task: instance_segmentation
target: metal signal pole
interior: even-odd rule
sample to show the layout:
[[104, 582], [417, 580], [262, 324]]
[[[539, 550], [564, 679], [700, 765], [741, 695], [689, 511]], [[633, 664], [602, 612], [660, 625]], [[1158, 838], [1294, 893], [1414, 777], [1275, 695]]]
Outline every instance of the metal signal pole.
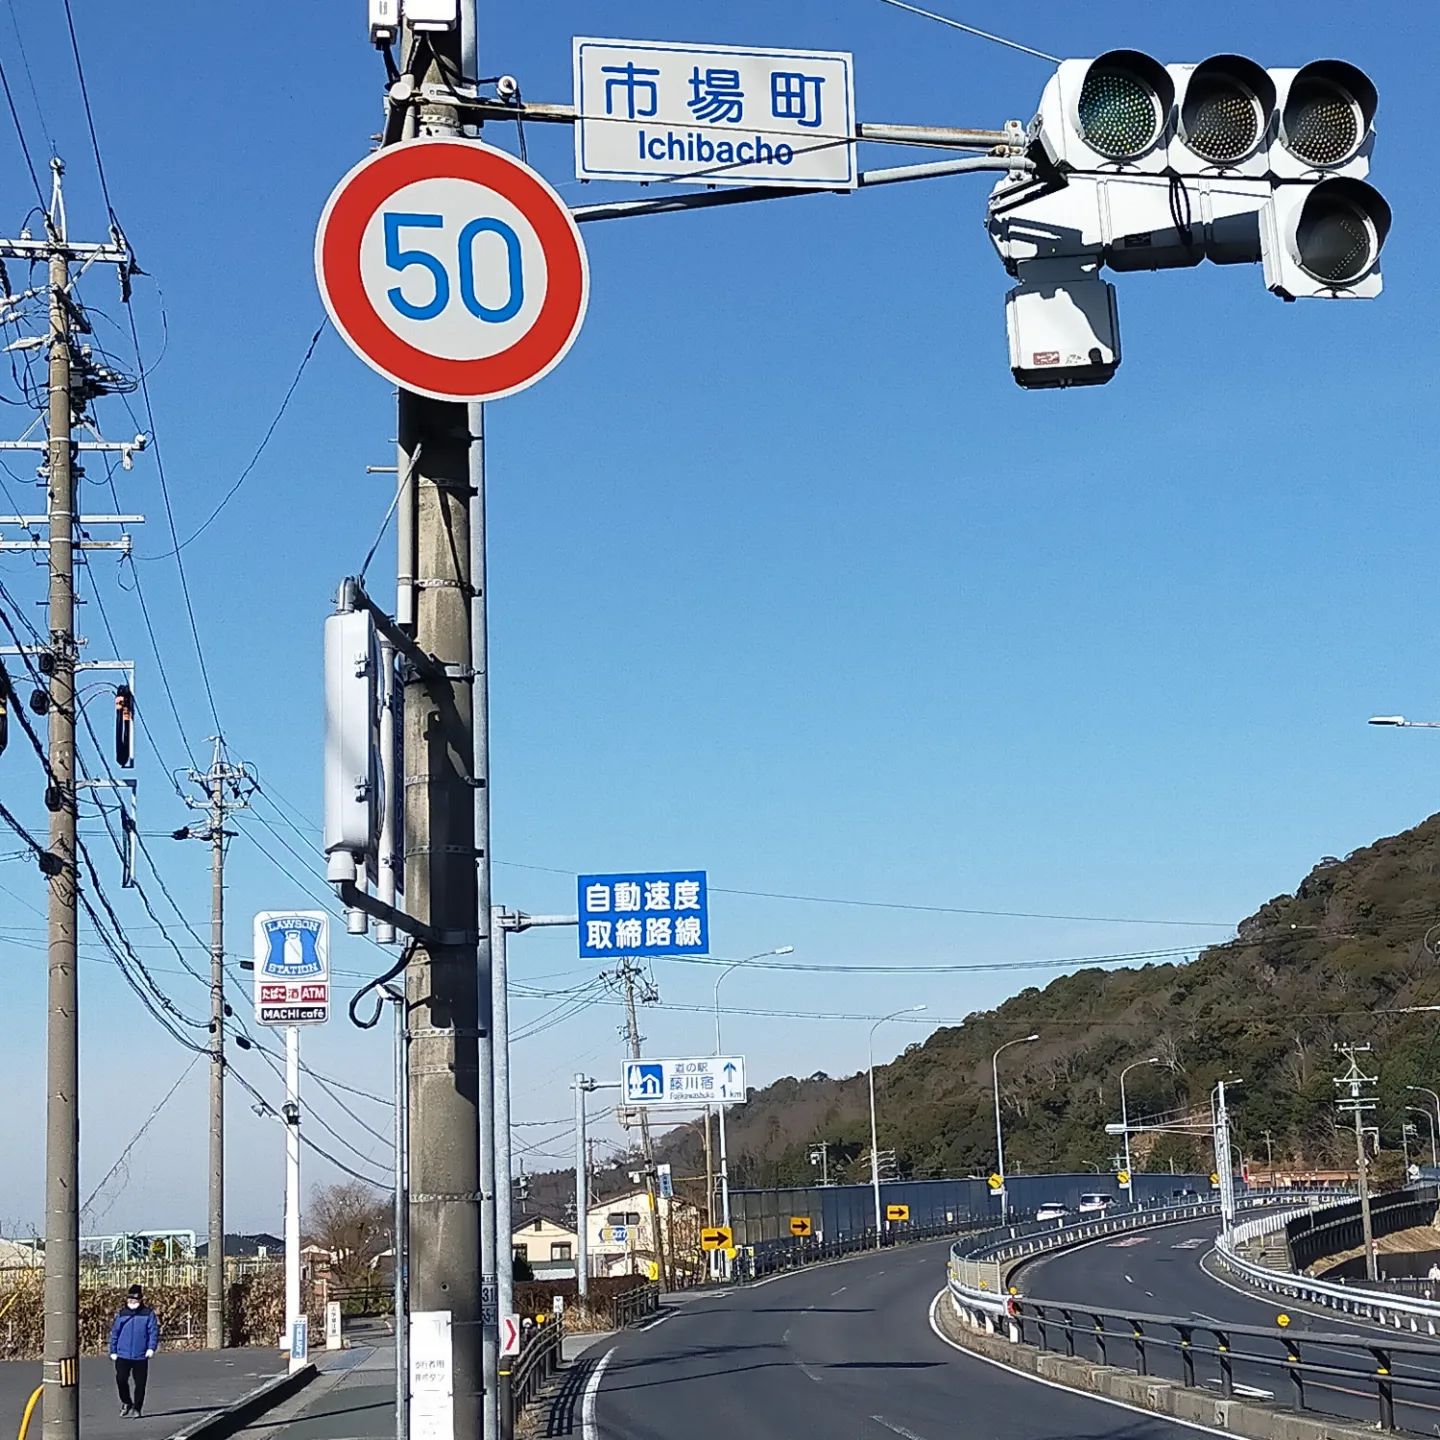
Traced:
[[225, 756], [223, 737], [214, 736], [212, 762], [208, 772], [189, 771], [187, 779], [205, 792], [205, 800], [187, 799], [187, 806], [208, 811], [208, 829], [197, 833], [187, 828], [176, 833], [176, 838], [207, 840], [211, 847], [212, 893], [211, 918], [210, 1120], [208, 1162], [209, 1203], [206, 1281], [206, 1348], [217, 1349], [225, 1346], [224, 1163], [225, 1002], [224, 995], [224, 873], [228, 833], [224, 827], [227, 813], [248, 807], [248, 797], [255, 787], [254, 775], [245, 765], [231, 763]]

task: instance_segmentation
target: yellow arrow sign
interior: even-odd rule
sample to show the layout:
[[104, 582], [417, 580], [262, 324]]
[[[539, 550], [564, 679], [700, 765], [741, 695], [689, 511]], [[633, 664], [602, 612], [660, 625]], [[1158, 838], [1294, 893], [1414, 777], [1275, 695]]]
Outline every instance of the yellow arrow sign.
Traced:
[[885, 1217], [887, 1221], [896, 1222], [904, 1222], [910, 1219], [910, 1207], [906, 1204], [888, 1204], [885, 1208]]
[[809, 1216], [791, 1216], [789, 1223], [789, 1229], [792, 1236], [803, 1238], [813, 1236], [813, 1223]]
[[707, 1251], [714, 1251], [728, 1248], [733, 1245], [733, 1232], [731, 1227], [721, 1226], [702, 1228], [701, 1233], [701, 1249]]

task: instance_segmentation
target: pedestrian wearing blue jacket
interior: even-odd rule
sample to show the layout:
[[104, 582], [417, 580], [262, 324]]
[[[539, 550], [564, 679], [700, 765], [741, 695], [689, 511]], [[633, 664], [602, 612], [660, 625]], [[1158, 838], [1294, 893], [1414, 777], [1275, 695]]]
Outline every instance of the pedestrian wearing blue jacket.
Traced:
[[148, 1365], [159, 1346], [159, 1326], [155, 1311], [144, 1302], [142, 1287], [137, 1284], [130, 1287], [124, 1308], [119, 1311], [112, 1325], [109, 1345], [110, 1357], [115, 1364], [116, 1379], [122, 1418], [140, 1417], [143, 1412], [148, 1376]]

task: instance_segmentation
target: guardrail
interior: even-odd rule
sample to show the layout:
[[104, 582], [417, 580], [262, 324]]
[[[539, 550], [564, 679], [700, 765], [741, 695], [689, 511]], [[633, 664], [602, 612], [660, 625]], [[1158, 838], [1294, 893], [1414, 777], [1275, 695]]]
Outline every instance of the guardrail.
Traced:
[[623, 1328], [657, 1311], [659, 1307], [659, 1290], [657, 1285], [650, 1284], [619, 1293], [614, 1297], [613, 1308], [614, 1324], [617, 1329]]
[[[1012, 1227], [954, 1244], [948, 1268], [948, 1293], [955, 1313], [973, 1328], [1074, 1358], [1080, 1343], [1092, 1348], [1098, 1364], [1114, 1365], [1122, 1354], [1133, 1357], [1137, 1375], [1178, 1380], [1187, 1389], [1214, 1386], [1222, 1397], [1236, 1397], [1235, 1366], [1252, 1366], [1281, 1376], [1297, 1409], [1327, 1409], [1316, 1396], [1373, 1393], [1380, 1428], [1395, 1430], [1395, 1398], [1440, 1390], [1440, 1374], [1395, 1374], [1397, 1362], [1413, 1370], [1419, 1362], [1440, 1363], [1440, 1348], [1420, 1343], [1393, 1342], [1384, 1337], [1223, 1324], [1200, 1319], [1101, 1309], [1076, 1302], [1030, 1301], [1007, 1286], [1011, 1269], [1034, 1255], [1114, 1234], [1219, 1214], [1217, 1201], [1184, 1204], [1143, 1207], [1094, 1219]], [[1304, 1278], [1264, 1269], [1234, 1254], [1234, 1244], [1278, 1228], [1301, 1211], [1291, 1207], [1240, 1224], [1227, 1238], [1226, 1261], [1244, 1267], [1268, 1292], [1296, 1295]], [[1379, 1318], [1373, 1302], [1387, 1299], [1320, 1282], [1307, 1283], [1336, 1293], [1337, 1307], [1362, 1317]], [[1246, 1207], [1296, 1199], [1295, 1191], [1244, 1197]], [[1440, 1318], [1440, 1301], [1427, 1305]]]
[[762, 1249], [742, 1250], [733, 1264], [732, 1280], [741, 1283], [781, 1272], [876, 1249], [948, 1238], [965, 1232], [969, 1227], [952, 1224], [913, 1225], [905, 1221], [881, 1232], [878, 1241], [874, 1228], [834, 1241], [800, 1240], [791, 1245], [772, 1244]]
[[1313, 1278], [1293, 1272], [1277, 1271], [1254, 1263], [1238, 1253], [1230, 1236], [1218, 1236], [1214, 1253], [1216, 1266], [1252, 1287], [1265, 1293], [1287, 1297], [1396, 1328], [1435, 1336], [1440, 1322], [1440, 1301], [1359, 1288], [1353, 1285]]
[[518, 1356], [509, 1361], [508, 1383], [503, 1367], [507, 1362], [502, 1361], [501, 1383], [499, 1391], [501, 1433], [505, 1436], [514, 1436], [516, 1419], [533, 1400], [537, 1398], [545, 1385], [560, 1367], [564, 1334], [563, 1323], [551, 1322], [529, 1333]]
[[[1373, 1393], [1380, 1428], [1396, 1430], [1395, 1399], [1440, 1392], [1440, 1376], [1396, 1373], [1396, 1363], [1440, 1360], [1440, 1348], [1413, 1343], [1391, 1343], [1387, 1338], [1313, 1332], [1298, 1334], [1281, 1329], [1203, 1321], [1193, 1318], [1107, 1310], [1059, 1302], [1038, 1302], [1007, 1296], [1004, 1324], [1012, 1341], [1076, 1357], [1080, 1343], [1092, 1348], [1096, 1363], [1106, 1366], [1132, 1360], [1137, 1375], [1174, 1380], [1187, 1388], [1216, 1388], [1225, 1399], [1247, 1393], [1248, 1387], [1237, 1389], [1236, 1366], [1255, 1367], [1289, 1381], [1289, 1399], [1295, 1408], [1345, 1416], [1347, 1410], [1324, 1405], [1323, 1396]], [[992, 1314], [971, 1310], [957, 1296], [955, 1308], [975, 1326], [997, 1331]]]
[[[1039, 1254], [1111, 1235], [1159, 1225], [1173, 1224], [1220, 1214], [1219, 1200], [1195, 1199], [1111, 1210], [1090, 1220], [1070, 1217], [1058, 1221], [1030, 1222], [987, 1232], [952, 1246], [950, 1266], [951, 1281], [980, 1298], [989, 1295], [993, 1306], [1001, 1308], [1009, 1271], [1018, 1263]], [[1278, 1192], [1252, 1192], [1236, 1200], [1240, 1208], [1254, 1208], [1302, 1198], [1314, 1198], [1314, 1193], [1286, 1191]], [[1303, 1213], [1292, 1207], [1285, 1216]]]

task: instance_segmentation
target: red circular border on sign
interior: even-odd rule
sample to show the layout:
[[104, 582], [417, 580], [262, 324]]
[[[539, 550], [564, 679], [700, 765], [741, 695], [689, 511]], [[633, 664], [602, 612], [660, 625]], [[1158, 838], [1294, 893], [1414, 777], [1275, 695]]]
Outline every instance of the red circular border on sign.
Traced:
[[[323, 283], [333, 318], [359, 352], [403, 387], [457, 399], [513, 393], [550, 369], [572, 340], [582, 316], [586, 287], [585, 265], [572, 218], [555, 196], [527, 169], [506, 154], [475, 142], [439, 138], [411, 142], [381, 150], [350, 174], [332, 198], [322, 222], [319, 250]], [[492, 356], [461, 360], [432, 356], [403, 340], [385, 324], [365, 293], [360, 267], [361, 238], [372, 217], [396, 191], [411, 183], [434, 178], [458, 178], [484, 185], [514, 203], [534, 228], [546, 258], [547, 290], [534, 324], [517, 342]]]

